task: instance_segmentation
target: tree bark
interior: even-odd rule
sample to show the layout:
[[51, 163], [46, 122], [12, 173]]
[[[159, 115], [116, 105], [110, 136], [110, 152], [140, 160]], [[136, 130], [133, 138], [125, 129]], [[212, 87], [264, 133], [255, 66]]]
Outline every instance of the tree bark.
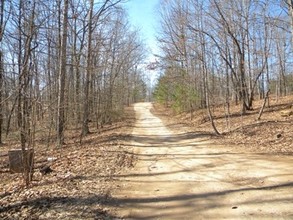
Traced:
[[[18, 125], [20, 132], [20, 139], [22, 152], [23, 166], [23, 173], [26, 186], [28, 186], [31, 180], [32, 176], [32, 171], [33, 167], [29, 160], [27, 152], [30, 147], [31, 124], [30, 98], [30, 87], [31, 83], [30, 68], [30, 62], [33, 50], [32, 43], [33, 37], [35, 30], [35, 26], [34, 22], [35, 18], [35, 6], [36, 4], [34, 0], [32, 4], [31, 14], [27, 22], [28, 23], [22, 22], [23, 10], [22, 0], [19, 6], [19, 26], [20, 30], [19, 41], [19, 45], [21, 45], [22, 38], [25, 39], [24, 50], [24, 55], [22, 58], [20, 50], [23, 48], [19, 47], [19, 61], [18, 59], [20, 70], [19, 68], [18, 89], [18, 100], [17, 113]], [[24, 35], [22, 36], [22, 32]]]
[[90, 5], [88, 21], [88, 28], [89, 26], [88, 35], [87, 55], [87, 68], [86, 73], [85, 92], [85, 96], [83, 112], [83, 119], [82, 134], [80, 135], [84, 136], [88, 134], [89, 132], [89, 93], [90, 81], [92, 69], [92, 55], [91, 57], [92, 49], [92, 31], [93, 33], [92, 27], [93, 7], [93, 0], [90, 0]]
[[0, 5], [1, 3], [0, 10], [0, 144], [4, 143], [3, 142], [2, 140], [3, 122], [3, 113], [4, 105], [3, 101], [4, 79], [4, 66], [3, 47], [3, 41], [2, 43], [4, 32], [4, 4], [5, 0], [1, 0]]
[[64, 143], [64, 138], [65, 116], [65, 87], [66, 73], [66, 69], [67, 41], [67, 37], [68, 15], [68, 8], [69, 2], [68, 0], [64, 0], [63, 19], [62, 37], [61, 42], [61, 51], [59, 59], [59, 77], [58, 81], [59, 81], [58, 102], [58, 119], [57, 132], [57, 147], [61, 147]]
[[286, 0], [288, 1], [289, 11], [291, 18], [291, 36], [292, 48], [293, 46], [293, 0]]
[[269, 99], [269, 94], [270, 90], [268, 90], [265, 96], [264, 101], [259, 113], [257, 120], [260, 120], [263, 113], [264, 108], [268, 99]]

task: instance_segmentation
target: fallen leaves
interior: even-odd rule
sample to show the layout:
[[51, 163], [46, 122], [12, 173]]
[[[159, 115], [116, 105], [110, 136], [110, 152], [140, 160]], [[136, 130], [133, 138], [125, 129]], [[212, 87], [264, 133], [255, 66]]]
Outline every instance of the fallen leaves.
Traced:
[[159, 105], [155, 105], [155, 109], [153, 111], [164, 119], [164, 122], [169, 128], [174, 129], [185, 127], [186, 130], [204, 134], [210, 134], [210, 138], [217, 145], [229, 146], [238, 150], [264, 153], [285, 154], [293, 154], [293, 115], [287, 114], [285, 118], [280, 115], [280, 111], [286, 111], [287, 106], [291, 106], [293, 96], [288, 96], [277, 99], [270, 98], [270, 108], [265, 108], [262, 118], [262, 120], [258, 121], [256, 119], [263, 100], [254, 101], [254, 110], [250, 111], [245, 115], [239, 114], [239, 106], [231, 105], [231, 114], [228, 118], [225, 114], [225, 110], [223, 106], [213, 107], [213, 115], [215, 119], [215, 123], [219, 131], [225, 135], [219, 136], [213, 136], [213, 131], [209, 120], [202, 120], [206, 118], [206, 110], [196, 110], [191, 117], [190, 113], [184, 113], [174, 116], [172, 111], [165, 108]]
[[[111, 199], [111, 191], [120, 186], [112, 180], [112, 176], [118, 174], [121, 170], [130, 167], [134, 159], [129, 152], [131, 148], [123, 145], [125, 139], [129, 137], [128, 135], [131, 131], [131, 125], [134, 120], [132, 116], [131, 121], [121, 122], [119, 125], [115, 124], [111, 127], [106, 127], [105, 132], [99, 133], [92, 133], [83, 140], [83, 145], [79, 145], [78, 141], [71, 140], [72, 144], [68, 144], [61, 149], [53, 149], [41, 153], [41, 149], [36, 149], [37, 154], [35, 159], [40, 168], [44, 163], [50, 166], [52, 171], [43, 176], [37, 168], [34, 174], [34, 180], [29, 188], [24, 188], [21, 183], [22, 181], [21, 174], [1, 173], [2, 182], [0, 182], [0, 219], [108, 219], [108, 209], [115, 209], [108, 204]], [[1, 172], [5, 168], [1, 166], [0, 168]], [[48, 158], [54, 158], [49, 161]]]

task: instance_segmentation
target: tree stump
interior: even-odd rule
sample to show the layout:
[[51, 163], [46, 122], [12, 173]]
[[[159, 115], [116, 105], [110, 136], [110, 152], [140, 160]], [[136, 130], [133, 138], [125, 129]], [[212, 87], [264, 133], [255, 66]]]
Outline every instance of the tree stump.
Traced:
[[25, 170], [25, 166], [24, 168], [25, 164], [30, 171], [30, 173], [31, 173], [33, 169], [33, 162], [34, 150], [32, 149], [25, 149], [25, 157], [27, 160], [28, 161], [24, 161], [23, 158], [23, 154], [22, 149], [11, 149], [13, 150], [9, 150], [8, 154], [9, 158], [9, 164], [10, 172], [15, 173], [23, 173]]

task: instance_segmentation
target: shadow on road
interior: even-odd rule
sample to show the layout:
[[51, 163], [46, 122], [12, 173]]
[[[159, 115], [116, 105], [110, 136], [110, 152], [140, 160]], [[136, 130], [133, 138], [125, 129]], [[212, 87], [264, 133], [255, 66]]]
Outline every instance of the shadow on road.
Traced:
[[293, 218], [293, 192], [293, 177], [292, 168], [293, 158], [289, 156], [280, 157], [268, 154], [246, 153], [244, 148], [243, 153], [233, 152], [231, 148], [211, 144], [208, 140], [212, 137], [212, 133], [181, 132], [179, 128], [172, 132], [165, 127], [160, 119], [150, 113], [151, 104], [142, 103], [135, 106], [138, 118], [132, 134], [131, 140], [128, 144], [134, 148], [134, 152], [127, 152], [136, 158], [135, 168], [129, 172], [111, 176], [121, 187], [119, 191], [114, 193], [110, 205], [117, 207], [119, 215], [126, 219], [218, 219], [277, 218]]

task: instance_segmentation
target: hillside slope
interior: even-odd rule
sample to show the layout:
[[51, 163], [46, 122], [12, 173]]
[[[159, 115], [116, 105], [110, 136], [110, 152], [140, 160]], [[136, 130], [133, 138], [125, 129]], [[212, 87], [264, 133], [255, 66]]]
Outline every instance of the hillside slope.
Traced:
[[282, 112], [293, 111], [292, 102], [293, 96], [287, 96], [277, 100], [273, 98], [270, 99], [270, 107], [265, 108], [260, 120], [257, 120], [263, 101], [254, 101], [254, 110], [250, 111], [245, 115], [241, 115], [239, 112], [240, 106], [232, 105], [230, 109], [230, 115], [225, 114], [226, 110], [224, 106], [213, 107], [212, 110], [216, 125], [222, 136], [215, 136], [207, 115], [207, 110], [198, 110], [191, 113], [174, 114], [172, 110], [164, 107], [164, 106], [156, 104], [154, 112], [164, 119], [165, 124], [174, 129], [179, 126], [184, 126], [187, 130], [211, 134], [214, 144], [237, 147], [241, 151], [247, 151], [284, 154], [293, 154], [293, 115], [284, 115]]

